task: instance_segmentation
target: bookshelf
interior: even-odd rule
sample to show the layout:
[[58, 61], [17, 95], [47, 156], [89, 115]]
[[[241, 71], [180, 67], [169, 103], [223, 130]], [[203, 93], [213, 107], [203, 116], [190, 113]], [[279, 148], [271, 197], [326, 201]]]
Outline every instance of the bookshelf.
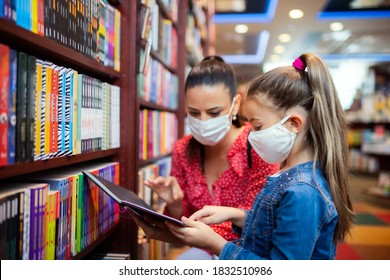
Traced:
[[[151, 49], [150, 57], [158, 63], [164, 70], [177, 77], [177, 98], [175, 107], [145, 100], [139, 97], [139, 82], [137, 78], [139, 73], [140, 53], [147, 45], [147, 41], [140, 38], [140, 18], [141, 0], [134, 1], [92, 0], [96, 3], [107, 2], [120, 12], [120, 67], [118, 71], [65, 44], [51, 38], [37, 34], [16, 24], [8, 19], [0, 18], [0, 43], [19, 52], [23, 52], [54, 64], [73, 69], [78, 72], [106, 83], [119, 87], [120, 91], [120, 141], [118, 147], [92, 151], [41, 160], [17, 163], [5, 166], [0, 166], [0, 187], [7, 181], [18, 179], [27, 179], [35, 175], [81, 167], [91, 164], [96, 164], [106, 162], [119, 162], [119, 182], [121, 186], [137, 192], [139, 183], [138, 172], [141, 168], [163, 161], [170, 157], [170, 152], [145, 159], [139, 159], [140, 138], [140, 111], [145, 110], [163, 112], [175, 115], [177, 122], [177, 137], [181, 137], [184, 133], [184, 120], [185, 116], [183, 91], [185, 79], [185, 70], [188, 64], [189, 54], [186, 48], [187, 19], [193, 4], [199, 1], [177, 1], [177, 16], [165, 5], [170, 1], [156, 0], [161, 15], [164, 19], [171, 20], [173, 29], [175, 29], [177, 37], [177, 45], [174, 54], [176, 62], [173, 64], [167, 61], [157, 49]], [[130, 259], [137, 259], [139, 255], [137, 226], [125, 214], [121, 214], [119, 223], [115, 224], [71, 258], [74, 259], [93, 259], [96, 253], [123, 253], [130, 254]], [[205, 37], [201, 43], [204, 48], [204, 55], [208, 54], [212, 46], [208, 43], [209, 37]], [[201, 6], [200, 11], [207, 12], [205, 6]], [[71, 4], [77, 1], [69, 0]]]
[[[108, 5], [116, 9], [121, 13], [120, 22], [120, 67], [118, 71], [97, 59], [80, 52], [68, 45], [47, 36], [40, 35], [21, 26], [8, 18], [0, 18], [0, 43], [12, 49], [43, 60], [52, 62], [56, 65], [73, 69], [79, 73], [106, 83], [119, 87], [121, 92], [120, 100], [124, 104], [132, 104], [135, 90], [135, 31], [136, 22], [135, 18], [137, 6], [131, 1], [97, 1], [88, 2], [97, 6], [106, 2], [105, 6], [108, 10]], [[0, 189], [6, 182], [20, 179], [27, 180], [35, 175], [53, 171], [65, 171], [69, 168], [83, 167], [87, 164], [107, 162], [120, 162], [120, 184], [129, 188], [134, 185], [136, 178], [134, 174], [136, 159], [132, 147], [135, 143], [128, 141], [136, 135], [135, 130], [121, 131], [119, 147], [80, 153], [68, 156], [54, 157], [50, 159], [22, 162], [4, 166], [0, 166]], [[123, 237], [120, 241], [120, 246], [132, 254], [136, 255], [136, 236], [131, 229], [134, 225], [128, 221], [115, 224], [105, 231], [95, 240], [88, 244], [79, 252], [70, 257], [74, 259], [89, 258], [91, 253], [101, 248], [104, 241], [108, 241], [114, 236], [122, 233]], [[135, 122], [134, 108], [130, 106], [121, 106], [120, 113], [121, 125]], [[91, 9], [88, 20], [92, 19], [92, 14], [99, 11]], [[54, 1], [59, 5], [64, 5], [65, 1]], [[85, 9], [85, 19], [87, 19], [87, 9]], [[77, 1], [69, 1], [70, 4]]]

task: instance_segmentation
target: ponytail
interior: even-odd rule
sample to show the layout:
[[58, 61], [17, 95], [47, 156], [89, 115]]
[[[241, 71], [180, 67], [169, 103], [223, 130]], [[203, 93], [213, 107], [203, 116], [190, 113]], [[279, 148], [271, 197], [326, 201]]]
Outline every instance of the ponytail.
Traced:
[[344, 112], [339, 101], [335, 87], [331, 76], [327, 67], [317, 56], [307, 53], [299, 57], [306, 66], [307, 74], [311, 89], [313, 100], [309, 118], [310, 122], [308, 135], [313, 144], [314, 150], [314, 160], [319, 162], [322, 169], [328, 182], [339, 218], [334, 235], [336, 240], [342, 240], [349, 231], [352, 223], [352, 205], [349, 197], [348, 186], [348, 169], [346, 163], [348, 159], [347, 132], [347, 123]]

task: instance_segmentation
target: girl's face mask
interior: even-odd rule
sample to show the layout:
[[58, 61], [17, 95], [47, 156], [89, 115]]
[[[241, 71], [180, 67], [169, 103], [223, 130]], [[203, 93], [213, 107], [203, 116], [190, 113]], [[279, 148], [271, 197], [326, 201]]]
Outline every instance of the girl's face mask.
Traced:
[[235, 98], [234, 98], [230, 109], [228, 114], [215, 118], [210, 119], [205, 121], [202, 121], [191, 116], [188, 116], [189, 127], [194, 138], [203, 145], [212, 146], [216, 145], [218, 143], [225, 137], [231, 126], [230, 115], [234, 106], [234, 102]]
[[251, 131], [249, 135], [248, 139], [253, 148], [260, 157], [266, 162], [270, 164], [279, 163], [283, 162], [287, 158], [291, 151], [296, 138], [296, 133], [292, 132], [282, 125], [291, 117], [289, 115], [274, 125], [266, 129], [258, 131]]

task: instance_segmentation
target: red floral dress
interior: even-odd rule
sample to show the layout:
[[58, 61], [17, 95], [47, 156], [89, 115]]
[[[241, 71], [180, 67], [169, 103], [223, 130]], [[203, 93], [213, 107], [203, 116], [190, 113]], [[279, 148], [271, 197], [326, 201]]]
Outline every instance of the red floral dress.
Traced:
[[[255, 197], [262, 188], [266, 180], [266, 177], [275, 173], [279, 170], [279, 164], [272, 165], [265, 162], [251, 148], [252, 168], [248, 167], [247, 142], [248, 134], [250, 130], [250, 126], [246, 125], [244, 130], [239, 134], [227, 156], [230, 166], [217, 180], [212, 186], [213, 194], [211, 195], [209, 191], [205, 176], [202, 172], [201, 165], [199, 161], [190, 164], [187, 158], [186, 152], [186, 148], [192, 136], [188, 135], [178, 140], [175, 144], [172, 155], [172, 165], [171, 173], [177, 180], [184, 193], [183, 204], [183, 211], [182, 215], [188, 217], [196, 211], [201, 209], [206, 205], [226, 206], [244, 209], [249, 209], [254, 201]], [[232, 233], [232, 227], [230, 222], [226, 222], [216, 225], [212, 225], [213, 230], [219, 234], [227, 240], [232, 240], [237, 238], [236, 234]]]

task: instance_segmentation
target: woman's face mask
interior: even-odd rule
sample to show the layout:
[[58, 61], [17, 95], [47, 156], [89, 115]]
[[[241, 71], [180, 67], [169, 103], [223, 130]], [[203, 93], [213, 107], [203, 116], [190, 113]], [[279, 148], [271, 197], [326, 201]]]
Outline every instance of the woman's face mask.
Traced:
[[258, 155], [266, 162], [270, 164], [279, 163], [283, 162], [287, 158], [291, 151], [296, 138], [296, 134], [292, 132], [282, 125], [291, 117], [287, 116], [280, 121], [274, 125], [266, 129], [258, 131], [251, 131], [249, 135], [248, 139], [251, 145]]
[[230, 128], [231, 124], [230, 115], [232, 111], [234, 104], [234, 98], [230, 109], [228, 114], [215, 118], [214, 118], [208, 120], [202, 121], [191, 116], [188, 115], [189, 127], [194, 138], [199, 142], [204, 145], [213, 146], [220, 142], [226, 135]]

